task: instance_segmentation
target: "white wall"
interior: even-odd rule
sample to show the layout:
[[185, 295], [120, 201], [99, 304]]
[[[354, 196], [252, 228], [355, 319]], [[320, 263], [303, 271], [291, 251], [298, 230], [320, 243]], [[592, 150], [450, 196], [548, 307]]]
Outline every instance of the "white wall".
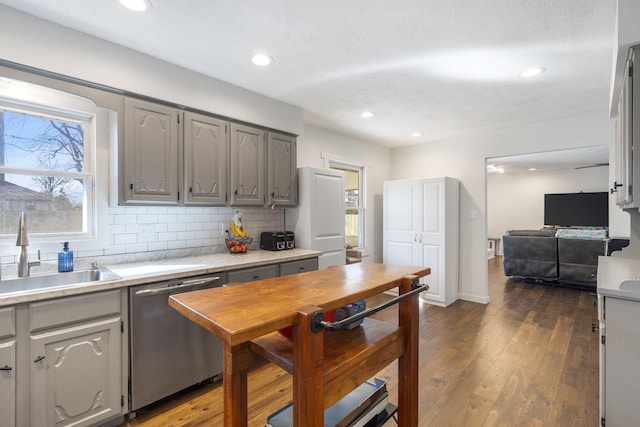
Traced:
[[298, 138], [297, 153], [298, 167], [307, 166], [321, 168], [325, 167], [325, 157], [365, 166], [365, 191], [366, 197], [365, 204], [366, 249], [370, 256], [362, 258], [366, 262], [382, 262], [382, 202], [383, 182], [389, 178], [390, 172], [390, 149], [375, 144], [338, 134], [325, 129], [305, 124], [304, 133]]
[[[544, 194], [551, 193], [602, 192], [608, 191], [609, 185], [609, 170], [607, 166], [574, 170], [545, 171], [526, 173], [502, 174], [488, 174], [487, 179], [487, 214], [488, 222], [487, 231], [488, 237], [499, 238], [509, 229], [540, 229], [544, 224]], [[619, 215], [610, 215], [610, 223], [626, 218], [618, 208]], [[498, 249], [501, 255], [501, 245]]]
[[486, 247], [487, 231], [486, 184], [486, 159], [492, 157], [600, 145], [612, 145], [614, 136], [614, 122], [608, 118], [607, 99], [602, 104], [596, 113], [549, 122], [538, 123], [523, 127], [481, 132], [462, 138], [394, 149], [392, 153], [391, 169], [392, 179], [421, 178], [448, 176], [460, 179], [460, 219], [459, 292], [462, 299], [488, 303]]

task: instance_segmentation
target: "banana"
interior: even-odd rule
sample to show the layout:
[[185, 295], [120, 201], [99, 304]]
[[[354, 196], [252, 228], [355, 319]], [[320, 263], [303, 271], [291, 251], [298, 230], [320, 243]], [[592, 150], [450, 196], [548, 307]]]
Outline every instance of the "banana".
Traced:
[[245, 238], [249, 236], [242, 226], [238, 227], [233, 220], [230, 224], [230, 229], [234, 236], [240, 237], [244, 237]]

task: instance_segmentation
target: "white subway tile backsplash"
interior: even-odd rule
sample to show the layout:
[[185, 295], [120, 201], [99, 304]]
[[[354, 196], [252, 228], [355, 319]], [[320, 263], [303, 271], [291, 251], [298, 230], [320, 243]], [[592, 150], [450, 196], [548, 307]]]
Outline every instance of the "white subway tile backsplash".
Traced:
[[122, 215], [116, 215], [114, 219], [114, 223], [117, 224], [137, 224], [137, 215], [129, 214], [126, 214]]
[[186, 245], [184, 241], [182, 240], [177, 240], [175, 241], [168, 241], [167, 243], [168, 249], [182, 249], [186, 247]]
[[250, 248], [255, 249], [259, 248], [259, 236], [262, 231], [284, 229], [284, 213], [283, 209], [211, 207], [196, 207], [128, 206], [126, 207], [110, 207], [108, 218], [109, 245], [103, 252], [83, 253], [77, 255], [84, 257], [98, 257], [102, 255], [105, 260], [97, 261], [101, 264], [150, 260], [168, 257], [185, 256], [207, 253], [225, 252], [224, 240], [231, 220], [236, 212], [243, 212], [243, 226], [254, 240]]
[[145, 243], [133, 243], [129, 244], [125, 244], [127, 253], [146, 252], [148, 251], [148, 245]]
[[198, 231], [203, 230], [203, 223], [197, 222], [193, 222], [195, 223], [187, 223], [185, 227], [185, 231]]
[[139, 214], [137, 219], [137, 223], [140, 224], [154, 224], [158, 222], [158, 215]]
[[168, 229], [166, 229], [170, 232], [176, 232], [185, 231], [186, 229], [186, 224], [184, 223], [168, 223]]

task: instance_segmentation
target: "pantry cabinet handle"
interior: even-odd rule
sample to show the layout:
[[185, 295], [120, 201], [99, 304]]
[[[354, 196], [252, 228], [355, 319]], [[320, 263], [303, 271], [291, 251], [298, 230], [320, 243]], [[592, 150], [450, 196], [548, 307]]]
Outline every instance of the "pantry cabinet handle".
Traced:
[[11, 371], [13, 368], [7, 365], [3, 366], [5, 367], [0, 367], [0, 371]]
[[38, 356], [34, 361], [34, 363], [37, 363], [45, 359], [45, 356]]

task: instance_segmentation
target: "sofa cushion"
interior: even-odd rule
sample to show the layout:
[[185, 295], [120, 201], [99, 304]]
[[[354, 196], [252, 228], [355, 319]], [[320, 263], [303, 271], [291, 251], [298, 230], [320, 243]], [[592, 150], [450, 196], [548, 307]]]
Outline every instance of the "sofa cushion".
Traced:
[[557, 238], [568, 239], [598, 240], [604, 240], [607, 236], [607, 230], [603, 229], [558, 229], [555, 235]]
[[555, 230], [510, 230], [505, 233], [506, 236], [518, 236], [539, 237], [555, 237]]

